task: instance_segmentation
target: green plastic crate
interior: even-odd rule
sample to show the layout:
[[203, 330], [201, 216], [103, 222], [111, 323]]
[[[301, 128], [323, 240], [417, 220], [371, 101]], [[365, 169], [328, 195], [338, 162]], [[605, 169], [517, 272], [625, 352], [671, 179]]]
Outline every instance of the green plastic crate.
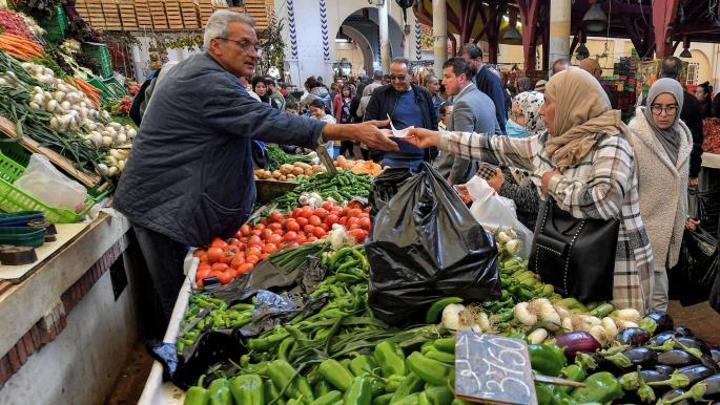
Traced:
[[33, 196], [14, 186], [13, 183], [21, 176], [25, 169], [25, 167], [15, 162], [11, 159], [0, 153], [0, 210], [7, 212], [30, 211], [39, 211], [45, 214], [46, 220], [51, 223], [70, 223], [79, 222], [99, 200], [107, 195], [110, 191], [100, 194], [96, 194], [93, 190], [89, 190], [89, 195], [86, 201], [86, 207], [82, 212], [78, 213], [67, 209], [50, 206], [38, 200]]
[[99, 66], [101, 75], [103, 79], [107, 79], [113, 77], [113, 72], [112, 63], [109, 50], [105, 44], [87, 42], [82, 45], [84, 53], [94, 61]]
[[53, 14], [53, 16], [39, 20], [39, 24], [46, 32], [44, 37], [46, 41], [57, 44], [62, 43], [69, 28], [69, 21], [66, 13], [61, 5], [57, 5]]

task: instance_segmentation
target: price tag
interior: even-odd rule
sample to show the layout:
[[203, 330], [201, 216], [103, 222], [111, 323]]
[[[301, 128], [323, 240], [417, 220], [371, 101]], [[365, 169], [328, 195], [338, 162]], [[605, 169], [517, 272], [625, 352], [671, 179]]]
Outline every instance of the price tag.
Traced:
[[456, 336], [456, 358], [455, 362], [456, 372], [455, 384], [457, 397], [472, 402], [495, 404], [535, 405], [537, 401], [532, 370], [527, 345], [521, 340], [486, 334], [480, 334], [469, 330], [458, 332]]

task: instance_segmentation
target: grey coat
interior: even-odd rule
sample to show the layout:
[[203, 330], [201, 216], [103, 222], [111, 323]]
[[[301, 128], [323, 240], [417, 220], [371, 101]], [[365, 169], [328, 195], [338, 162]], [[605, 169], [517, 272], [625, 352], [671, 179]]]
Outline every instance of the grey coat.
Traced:
[[129, 159], [119, 182], [113, 206], [128, 218], [132, 224], [153, 230], [185, 245], [200, 246], [207, 244], [213, 236], [228, 237], [234, 234], [252, 211], [256, 196], [251, 149], [253, 140], [310, 147], [315, 147], [325, 124], [313, 119], [286, 114], [265, 104], [255, 101], [236, 77], [224, 69], [205, 53], [191, 56], [169, 71], [163, 80], [159, 81], [143, 119]]
[[[495, 107], [491, 99], [477, 88], [475, 84], [471, 83], [458, 94], [452, 98], [453, 111], [448, 122], [447, 130], [480, 133], [494, 133], [496, 129]], [[441, 152], [435, 162], [435, 166], [439, 173], [452, 184], [465, 184], [477, 172], [479, 165], [478, 161], [470, 160], [456, 156], [446, 152]]]

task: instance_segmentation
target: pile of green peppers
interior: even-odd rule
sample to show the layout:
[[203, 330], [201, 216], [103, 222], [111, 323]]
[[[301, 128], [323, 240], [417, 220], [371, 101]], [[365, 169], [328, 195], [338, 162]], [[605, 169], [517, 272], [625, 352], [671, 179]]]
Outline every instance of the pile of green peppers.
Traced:
[[176, 342], [176, 351], [181, 354], [185, 349], [193, 346], [201, 334], [206, 331], [224, 329], [234, 329], [239, 328], [251, 322], [254, 305], [250, 304], [239, 303], [228, 307], [224, 301], [218, 298], [214, 298], [207, 294], [202, 293], [191, 296], [189, 305], [183, 320], [180, 325], [180, 329], [181, 333]]

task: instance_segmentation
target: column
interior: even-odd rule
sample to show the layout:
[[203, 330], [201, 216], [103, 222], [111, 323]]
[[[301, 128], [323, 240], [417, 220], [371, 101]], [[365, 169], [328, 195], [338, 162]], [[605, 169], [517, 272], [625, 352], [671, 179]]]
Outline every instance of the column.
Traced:
[[571, 0], [551, 0], [550, 9], [550, 38], [549, 63], [552, 65], [557, 59], [564, 58], [569, 58], [569, 49], [571, 33]]
[[389, 73], [391, 59], [390, 54], [389, 29], [389, 18], [388, 14], [389, 2], [393, 0], [384, 0], [382, 5], [378, 6], [379, 15], [378, 13], [379, 27], [380, 51], [381, 66], [384, 73]]
[[432, 0], [433, 31], [434, 47], [433, 46], [434, 53], [434, 74], [438, 77], [442, 77], [442, 66], [448, 57], [447, 52], [448, 35], [447, 32], [447, 5], [446, 0]]

